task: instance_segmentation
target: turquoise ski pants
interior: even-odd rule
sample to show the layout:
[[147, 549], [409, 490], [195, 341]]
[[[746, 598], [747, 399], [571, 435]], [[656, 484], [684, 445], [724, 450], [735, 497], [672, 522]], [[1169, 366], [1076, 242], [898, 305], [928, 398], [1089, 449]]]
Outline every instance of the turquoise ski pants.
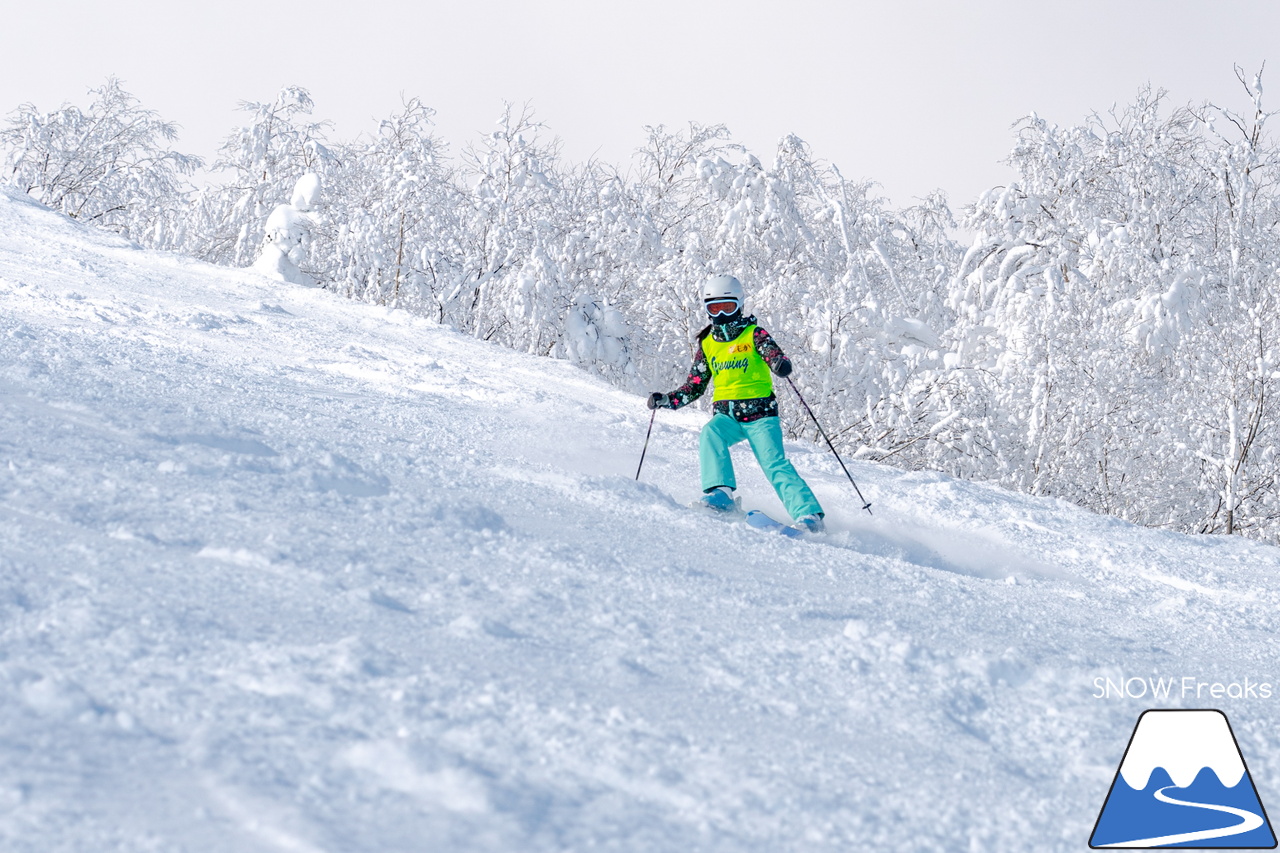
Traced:
[[700, 442], [700, 457], [701, 479], [704, 492], [721, 485], [736, 489], [736, 480], [730, 454], [730, 447], [744, 440], [748, 441], [757, 460], [790, 515], [795, 519], [823, 511], [814, 494], [785, 455], [779, 417], [767, 417], [742, 424], [727, 415], [718, 413], [702, 428]]

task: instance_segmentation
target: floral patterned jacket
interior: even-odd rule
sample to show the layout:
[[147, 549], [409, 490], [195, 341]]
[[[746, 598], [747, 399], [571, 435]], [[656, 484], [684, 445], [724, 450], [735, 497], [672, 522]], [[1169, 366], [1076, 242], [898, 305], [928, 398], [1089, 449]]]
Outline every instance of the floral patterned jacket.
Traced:
[[[747, 327], [757, 323], [755, 316], [748, 316], [727, 323], [710, 325], [699, 333], [697, 356], [684, 384], [667, 395], [667, 408], [678, 409], [699, 399], [711, 385], [712, 375], [700, 342], [710, 333], [715, 341], [728, 342], [738, 337]], [[767, 417], [778, 417], [778, 407], [775, 395], [743, 400], [720, 400], [713, 404], [714, 412], [727, 415], [739, 422], [748, 422]], [[790, 361], [767, 331], [757, 325], [753, 337], [756, 350], [776, 375], [785, 376], [790, 373], [791, 365]]]

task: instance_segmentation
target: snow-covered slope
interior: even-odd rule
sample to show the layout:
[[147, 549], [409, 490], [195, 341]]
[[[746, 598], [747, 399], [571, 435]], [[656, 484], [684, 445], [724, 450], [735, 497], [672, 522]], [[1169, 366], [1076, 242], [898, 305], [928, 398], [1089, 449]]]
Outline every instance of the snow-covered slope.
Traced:
[[[1095, 679], [1155, 675], [1227, 682], [1275, 681], [1278, 551], [1235, 538], [1197, 538], [1135, 528], [1064, 505], [930, 474], [852, 465], [877, 514], [861, 514], [833, 458], [815, 445], [790, 449], [830, 513], [827, 539], [795, 542], [694, 513], [698, 412], [659, 413], [641, 484], [632, 480], [649, 414], [641, 401], [564, 364], [505, 351], [416, 318], [259, 277], [141, 251], [10, 195], [0, 195], [0, 848], [15, 851], [1037, 850], [1082, 850], [1139, 712], [1150, 705], [1225, 708], [1264, 800], [1280, 789], [1280, 699], [1096, 700]], [[748, 504], [782, 512], [745, 454], [741, 481]]]

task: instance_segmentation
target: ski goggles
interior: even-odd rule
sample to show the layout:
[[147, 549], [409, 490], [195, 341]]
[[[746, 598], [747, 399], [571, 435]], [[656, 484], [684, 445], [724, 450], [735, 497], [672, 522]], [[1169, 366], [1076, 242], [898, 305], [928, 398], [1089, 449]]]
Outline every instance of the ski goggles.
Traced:
[[716, 299], [705, 302], [705, 307], [708, 313], [712, 316], [730, 315], [736, 312], [740, 306], [736, 299]]

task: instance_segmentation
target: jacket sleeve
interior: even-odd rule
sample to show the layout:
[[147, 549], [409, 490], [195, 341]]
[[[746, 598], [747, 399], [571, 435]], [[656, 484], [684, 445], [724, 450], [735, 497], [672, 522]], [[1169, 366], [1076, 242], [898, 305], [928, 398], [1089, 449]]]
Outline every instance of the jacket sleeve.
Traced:
[[695, 401], [704, 394], [711, 381], [711, 373], [704, 354], [700, 347], [697, 356], [684, 384], [669, 394], [670, 408], [677, 409]]
[[773, 372], [780, 377], [787, 377], [792, 371], [792, 364], [788, 358], [766, 330], [757, 326], [753, 337], [755, 345], [757, 351]]

